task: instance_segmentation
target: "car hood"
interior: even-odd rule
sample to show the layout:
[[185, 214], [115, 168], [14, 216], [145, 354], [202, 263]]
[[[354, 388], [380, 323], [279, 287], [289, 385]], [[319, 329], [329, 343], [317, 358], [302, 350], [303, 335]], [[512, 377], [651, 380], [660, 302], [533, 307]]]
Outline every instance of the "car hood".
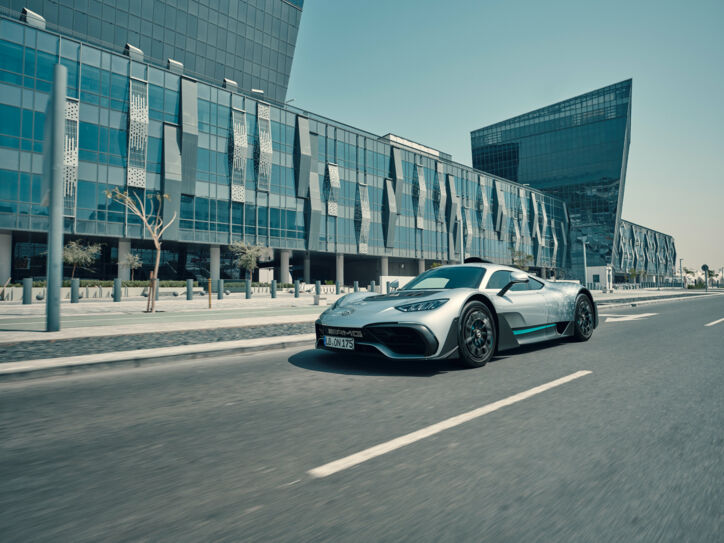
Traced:
[[450, 298], [454, 290], [401, 290], [383, 295], [372, 293], [352, 293], [341, 298], [321, 315], [322, 322], [334, 321], [339, 325], [358, 326], [374, 322], [397, 320], [409, 320], [414, 313], [405, 313], [395, 309], [398, 305], [443, 298]]

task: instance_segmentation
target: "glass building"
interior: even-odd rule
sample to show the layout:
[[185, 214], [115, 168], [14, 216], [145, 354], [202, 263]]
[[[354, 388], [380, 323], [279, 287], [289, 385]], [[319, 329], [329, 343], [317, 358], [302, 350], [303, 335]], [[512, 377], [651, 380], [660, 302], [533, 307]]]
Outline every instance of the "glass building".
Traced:
[[614, 249], [614, 268], [629, 280], [650, 281], [654, 278], [673, 277], [676, 270], [676, 253], [673, 237], [625, 220], [620, 220], [618, 230], [617, 243]]
[[614, 254], [618, 246], [631, 128], [631, 105], [632, 83], [630, 79], [473, 131], [471, 137], [473, 163], [475, 167], [538, 189], [561, 199], [567, 203], [571, 224], [571, 270], [575, 278], [583, 279], [583, 249], [585, 241], [587, 266], [593, 268], [613, 265], [616, 272], [626, 271]]
[[[65, 199], [65, 240], [78, 237], [101, 242], [104, 249], [95, 267], [82, 273], [86, 278], [128, 278], [129, 271], [116, 264], [127, 252], [139, 253], [146, 266], [135, 275], [143, 279], [151, 265], [152, 245], [138, 220], [105, 196], [109, 189], [129, 190], [150, 202], [159, 194], [169, 195], [159, 213], [166, 219], [178, 217], [164, 235], [160, 279], [239, 277], [225, 246], [237, 238], [274, 249], [275, 278], [285, 282], [294, 279], [368, 283], [383, 276], [414, 275], [433, 262], [458, 261], [465, 256], [478, 256], [509, 264], [517, 254], [531, 255], [533, 268], [561, 273], [569, 253], [569, 222], [566, 204], [556, 196], [456, 163], [445, 153], [394, 135], [379, 136], [309, 112], [260, 97], [229, 81], [206, 77], [188, 71], [182, 62], [157, 63], [133, 44], [116, 48], [45, 23], [44, 9], [60, 16], [58, 4], [50, 1], [31, 3], [38, 13], [16, 11], [0, 18], [0, 205], [0, 263], [0, 275], [44, 277], [48, 213], [43, 173], [43, 129], [54, 64], [60, 61], [69, 71], [66, 111]], [[243, 23], [249, 28], [259, 22], [258, 13], [293, 13], [297, 24], [301, 1], [231, 2], [246, 7], [257, 5], [255, 19]], [[190, 4], [225, 6], [228, 2], [200, 2]]]
[[95, 45], [109, 52], [123, 53], [128, 43], [134, 52], [151, 64], [163, 66], [181, 64], [185, 75], [219, 84], [228, 79], [247, 92], [253, 89], [263, 91], [266, 99], [283, 102], [285, 99], [304, 0], [62, 0], [3, 0], [1, 13], [15, 19], [25, 8], [43, 17], [47, 28], [84, 43]]

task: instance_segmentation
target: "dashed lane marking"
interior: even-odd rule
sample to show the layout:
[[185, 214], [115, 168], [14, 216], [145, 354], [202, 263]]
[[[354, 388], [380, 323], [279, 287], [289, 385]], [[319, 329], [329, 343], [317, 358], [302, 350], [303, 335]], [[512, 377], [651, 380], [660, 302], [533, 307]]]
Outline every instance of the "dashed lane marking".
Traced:
[[583, 370], [533, 388], [448, 419], [397, 438], [380, 444], [343, 458], [323, 465], [307, 471], [312, 477], [319, 478], [326, 477], [374, 458], [385, 454], [464, 423], [488, 414], [579, 378], [591, 374], [591, 371]]
[[705, 325], [706, 326], [708, 327], [713, 326], [722, 322], [724, 322], [724, 318], [722, 318], [717, 320], [716, 320]]

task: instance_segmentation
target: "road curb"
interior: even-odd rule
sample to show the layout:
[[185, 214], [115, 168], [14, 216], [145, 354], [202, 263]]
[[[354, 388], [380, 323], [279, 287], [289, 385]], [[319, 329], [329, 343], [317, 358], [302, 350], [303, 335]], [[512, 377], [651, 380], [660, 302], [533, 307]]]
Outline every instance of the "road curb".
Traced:
[[242, 354], [307, 346], [314, 347], [315, 334], [299, 334], [293, 335], [179, 346], [175, 347], [105, 353], [68, 357], [33, 360], [0, 364], [0, 382], [70, 374], [97, 369], [129, 367], [139, 367], [145, 364], [153, 364], [234, 354]]

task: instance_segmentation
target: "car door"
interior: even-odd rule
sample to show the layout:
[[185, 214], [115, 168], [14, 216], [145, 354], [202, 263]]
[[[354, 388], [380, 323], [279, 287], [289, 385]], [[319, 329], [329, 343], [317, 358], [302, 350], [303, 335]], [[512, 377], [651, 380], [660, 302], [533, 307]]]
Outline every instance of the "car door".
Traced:
[[492, 301], [499, 315], [503, 315], [513, 330], [531, 328], [548, 324], [547, 304], [542, 283], [529, 276], [529, 282], [515, 284], [502, 296], [496, 295], [510, 280], [510, 273], [514, 270], [502, 269], [492, 273], [483, 289]]

